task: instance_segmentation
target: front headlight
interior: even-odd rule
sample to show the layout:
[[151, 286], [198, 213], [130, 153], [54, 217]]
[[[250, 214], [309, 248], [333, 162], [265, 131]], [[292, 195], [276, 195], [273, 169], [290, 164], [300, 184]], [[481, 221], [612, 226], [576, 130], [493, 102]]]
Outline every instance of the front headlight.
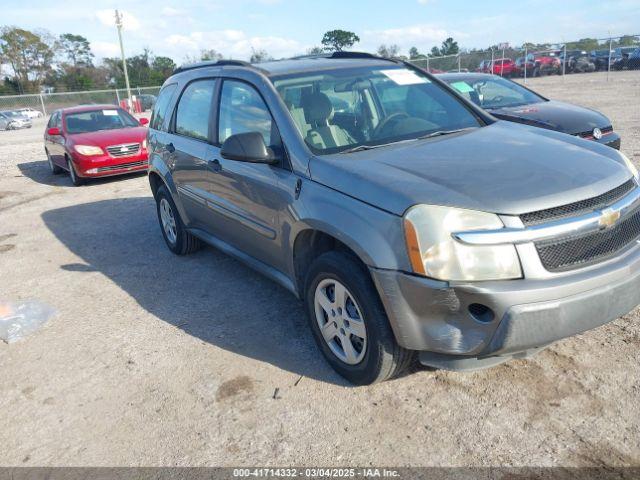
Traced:
[[640, 175], [637, 168], [627, 156], [621, 152], [619, 152], [628, 168], [631, 172], [632, 174], [637, 180], [640, 179]]
[[75, 145], [75, 150], [79, 153], [86, 156], [103, 155], [104, 153], [102, 149], [100, 147], [88, 145]]
[[453, 238], [452, 233], [479, 230], [493, 230], [505, 227], [497, 215], [479, 211], [440, 206], [418, 205], [408, 210], [404, 218], [405, 237], [409, 256], [414, 272], [432, 278], [449, 281], [469, 281], [511, 279], [522, 278], [522, 273], [516, 249], [514, 245], [472, 246], [463, 244]]
[[142, 147], [143, 149], [147, 149], [147, 139], [145, 139], [147, 138], [143, 139], [142, 143]]

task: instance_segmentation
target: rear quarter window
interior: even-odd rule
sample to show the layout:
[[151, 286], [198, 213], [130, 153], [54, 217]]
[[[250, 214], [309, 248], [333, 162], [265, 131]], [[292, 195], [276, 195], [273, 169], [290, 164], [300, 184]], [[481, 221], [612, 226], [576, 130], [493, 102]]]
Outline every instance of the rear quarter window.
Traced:
[[154, 106], [150, 123], [150, 128], [157, 130], [165, 130], [164, 126], [169, 106], [173, 97], [173, 95], [177, 87], [177, 84], [171, 84], [166, 86], [161, 90]]

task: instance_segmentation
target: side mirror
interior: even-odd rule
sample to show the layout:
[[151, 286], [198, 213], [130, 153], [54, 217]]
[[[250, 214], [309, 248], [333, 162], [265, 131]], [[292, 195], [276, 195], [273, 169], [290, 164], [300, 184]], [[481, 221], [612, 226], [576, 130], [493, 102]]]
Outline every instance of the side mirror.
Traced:
[[241, 161], [256, 163], [263, 163], [272, 164], [278, 161], [272, 150], [266, 146], [262, 135], [258, 132], [247, 132], [233, 135], [227, 138], [223, 144], [220, 153], [222, 157], [227, 159]]
[[142, 126], [149, 124], [149, 119], [145, 117], [143, 117], [139, 119], [139, 121], [140, 125], [144, 125]]
[[60, 133], [60, 129], [57, 127], [52, 127], [47, 129], [47, 134], [50, 136], [58, 136], [62, 133]]

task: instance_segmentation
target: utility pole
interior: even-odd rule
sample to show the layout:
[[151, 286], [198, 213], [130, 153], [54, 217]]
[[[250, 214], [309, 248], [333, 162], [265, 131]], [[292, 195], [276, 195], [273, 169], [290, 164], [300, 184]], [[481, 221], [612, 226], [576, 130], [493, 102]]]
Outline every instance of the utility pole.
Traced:
[[118, 32], [119, 41], [121, 53], [123, 67], [125, 79], [125, 84], [127, 92], [127, 103], [130, 111], [133, 109], [132, 100], [130, 87], [127, 66], [126, 63], [126, 59], [124, 51], [122, 36], [122, 16], [117, 9], [115, 13], [116, 24]]

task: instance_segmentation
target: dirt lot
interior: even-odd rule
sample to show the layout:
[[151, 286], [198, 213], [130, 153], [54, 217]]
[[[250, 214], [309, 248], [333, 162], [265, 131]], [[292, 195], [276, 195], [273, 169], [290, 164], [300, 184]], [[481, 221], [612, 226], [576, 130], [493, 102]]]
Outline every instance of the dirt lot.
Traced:
[[[482, 372], [463, 374], [422, 370], [400, 379], [367, 388], [351, 388], [333, 373], [314, 346], [299, 304], [288, 292], [211, 247], [185, 259], [171, 255], [163, 243], [145, 176], [105, 180], [74, 189], [66, 175], [52, 176], [44, 161], [41, 123], [30, 131], [0, 132], [0, 299], [15, 301], [40, 298], [59, 312], [45, 327], [23, 341], [8, 345], [0, 341], [0, 465], [317, 465], [355, 466], [382, 465], [503, 465], [526, 466], [640, 465], [640, 309], [606, 326], [552, 346], [529, 361], [516, 361]], [[640, 72], [621, 72], [608, 84], [602, 74], [532, 79], [527, 84], [549, 97], [594, 107], [608, 114], [623, 137], [623, 151], [640, 165]]]

